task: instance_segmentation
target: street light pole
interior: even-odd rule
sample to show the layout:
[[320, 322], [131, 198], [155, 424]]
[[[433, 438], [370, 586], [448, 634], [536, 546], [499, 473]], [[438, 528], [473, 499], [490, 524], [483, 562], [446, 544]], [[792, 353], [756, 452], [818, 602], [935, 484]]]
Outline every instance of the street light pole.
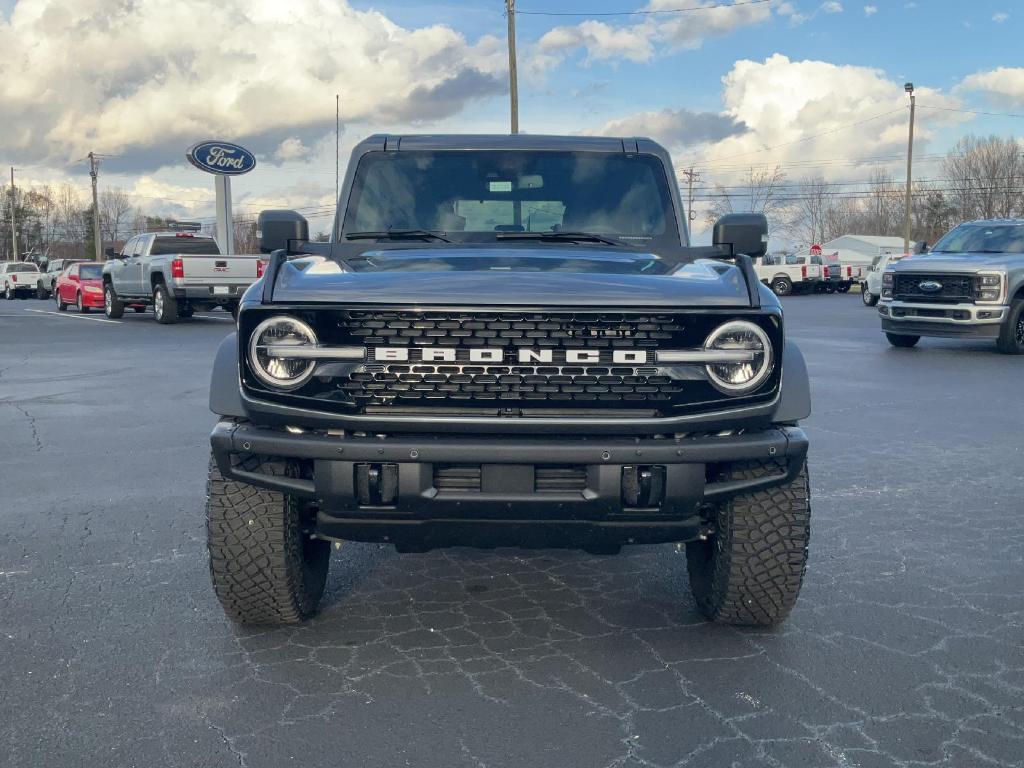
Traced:
[[516, 48], [515, 33], [515, 0], [505, 0], [508, 26], [509, 83], [510, 89], [511, 133], [516, 135], [519, 131], [518, 124], [518, 98]]
[[912, 164], [915, 114], [915, 100], [913, 83], [909, 82], [905, 84], [905, 91], [910, 95], [910, 114], [907, 159], [907, 167], [905, 201], [904, 242], [904, 253], [910, 253], [910, 245], [912, 222]]
[[12, 260], [18, 261], [17, 242], [16, 209], [16, 191], [14, 183], [14, 168], [12, 165], [10, 169], [11, 185], [11, 218], [12, 240]]

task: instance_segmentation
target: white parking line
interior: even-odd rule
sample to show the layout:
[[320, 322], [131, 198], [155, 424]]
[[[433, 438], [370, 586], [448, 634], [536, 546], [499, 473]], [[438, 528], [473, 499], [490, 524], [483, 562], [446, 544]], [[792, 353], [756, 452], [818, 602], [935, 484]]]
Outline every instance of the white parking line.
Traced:
[[107, 318], [93, 317], [86, 315], [65, 313], [54, 311], [50, 311], [34, 309], [27, 309], [24, 311], [29, 312], [51, 315], [63, 318], [88, 320], [106, 323], [120, 324], [124, 321], [112, 320]]

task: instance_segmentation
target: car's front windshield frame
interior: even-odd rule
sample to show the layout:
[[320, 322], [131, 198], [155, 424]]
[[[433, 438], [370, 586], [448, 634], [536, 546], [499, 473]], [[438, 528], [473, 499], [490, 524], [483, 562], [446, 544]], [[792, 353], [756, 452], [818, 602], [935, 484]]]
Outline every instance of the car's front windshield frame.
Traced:
[[[396, 237], [429, 239], [427, 235], [408, 234], [413, 230], [438, 233], [452, 243], [563, 244], [573, 241], [570, 233], [588, 233], [619, 241], [616, 245], [650, 250], [677, 249], [682, 245], [676, 204], [663, 161], [655, 154], [560, 150], [439, 150], [370, 151], [361, 157], [353, 175], [338, 238], [339, 242], [371, 232], [396, 232]], [[381, 182], [372, 176], [388, 174], [404, 183], [405, 206], [394, 205], [401, 217], [371, 207], [367, 216], [364, 195], [372, 202], [372, 186]], [[574, 174], [581, 167], [605, 175], [601, 178], [632, 184], [627, 191], [644, 199], [643, 205], [629, 201], [627, 194], [616, 195], [595, 183], [589, 185]], [[440, 168], [460, 170], [468, 159], [474, 167], [431, 198], [434, 188], [425, 180], [442, 177]], [[476, 203], [494, 205], [500, 223], [485, 228], [474, 224], [472, 207]], [[485, 175], [493, 168], [510, 171], [508, 178]], [[614, 198], [618, 201], [615, 210], [599, 207]], [[535, 222], [531, 219], [539, 202], [544, 210]], [[506, 223], [500, 216], [507, 216], [514, 210], [514, 218]], [[389, 188], [385, 195], [398, 195]], [[540, 186], [529, 186], [531, 179]], [[480, 185], [467, 190], [466, 185]]]

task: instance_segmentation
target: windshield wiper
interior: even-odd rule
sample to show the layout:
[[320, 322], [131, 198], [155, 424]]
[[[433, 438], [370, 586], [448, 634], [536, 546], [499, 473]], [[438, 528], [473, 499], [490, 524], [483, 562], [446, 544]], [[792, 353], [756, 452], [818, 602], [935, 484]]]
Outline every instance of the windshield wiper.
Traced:
[[384, 231], [367, 231], [346, 233], [345, 238], [350, 240], [363, 239], [413, 239], [436, 240], [450, 243], [451, 241], [438, 231], [419, 229], [391, 229]]
[[502, 240], [522, 239], [576, 242], [596, 242], [609, 245], [625, 247], [629, 244], [621, 240], [597, 234], [585, 232], [527, 232], [503, 231], [496, 234], [497, 239]]

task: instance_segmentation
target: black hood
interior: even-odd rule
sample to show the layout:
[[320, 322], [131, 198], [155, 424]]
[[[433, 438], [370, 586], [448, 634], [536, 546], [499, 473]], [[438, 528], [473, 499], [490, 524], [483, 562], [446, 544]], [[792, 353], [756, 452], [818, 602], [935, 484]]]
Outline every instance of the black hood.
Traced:
[[419, 248], [367, 251], [347, 266], [321, 256], [302, 257], [285, 263], [280, 270], [273, 293], [274, 303], [350, 303], [452, 306], [457, 305], [586, 307], [749, 307], [749, 295], [741, 272], [731, 263], [703, 259], [676, 267], [649, 253], [584, 247], [546, 245], [539, 247], [479, 248]]

